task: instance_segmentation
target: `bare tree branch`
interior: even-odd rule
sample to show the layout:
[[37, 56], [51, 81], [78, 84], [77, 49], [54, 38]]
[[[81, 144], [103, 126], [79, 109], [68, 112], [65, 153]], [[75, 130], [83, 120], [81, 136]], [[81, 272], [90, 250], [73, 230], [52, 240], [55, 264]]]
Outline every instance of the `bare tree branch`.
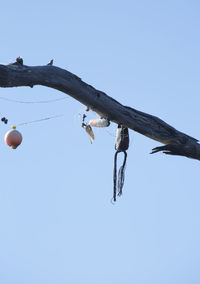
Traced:
[[84, 82], [77, 76], [61, 68], [53, 66], [53, 59], [46, 66], [29, 66], [23, 65], [23, 61], [21, 57], [17, 58], [16, 62], [8, 65], [0, 65], [0, 87], [8, 87], [27, 86], [32, 87], [35, 85], [42, 85], [56, 89], [69, 95], [97, 113], [101, 116], [111, 121], [125, 126], [161, 143], [166, 144], [166, 146], [157, 147], [153, 149], [152, 154], [162, 150], [164, 154], [179, 155], [200, 160], [200, 145], [196, 139], [177, 130], [157, 117], [151, 115], [121, 104], [101, 91], [97, 90], [93, 87]]

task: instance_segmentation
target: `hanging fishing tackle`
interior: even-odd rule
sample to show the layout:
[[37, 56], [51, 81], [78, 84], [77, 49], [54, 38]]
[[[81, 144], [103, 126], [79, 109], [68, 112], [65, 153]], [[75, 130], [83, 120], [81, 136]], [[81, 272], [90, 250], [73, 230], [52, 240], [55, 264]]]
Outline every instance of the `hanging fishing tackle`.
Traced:
[[85, 130], [88, 135], [89, 135], [91, 144], [92, 144], [92, 143], [95, 138], [92, 128], [89, 124], [85, 123], [85, 118], [88, 117], [84, 114], [83, 113], [82, 120], [82, 126]]
[[[113, 190], [113, 199], [114, 203], [116, 201], [116, 197], [117, 195], [120, 196], [122, 195], [122, 189], [124, 184], [125, 174], [125, 169], [127, 157], [127, 153], [126, 150], [128, 149], [129, 145], [129, 135], [128, 128], [121, 125], [118, 125], [116, 136], [115, 148], [116, 152], [114, 158], [114, 166], [113, 181], [114, 185]], [[123, 152], [124, 154], [124, 160], [122, 165], [119, 169], [118, 174], [118, 180], [117, 177], [117, 156], [119, 152]]]
[[13, 149], [15, 149], [21, 144], [22, 140], [22, 136], [20, 132], [16, 130], [16, 126], [12, 126], [12, 129], [8, 131], [5, 135], [4, 139], [6, 144]]
[[95, 127], [108, 127], [110, 125], [110, 121], [104, 118], [95, 118], [97, 119], [92, 119], [89, 121], [89, 125]]

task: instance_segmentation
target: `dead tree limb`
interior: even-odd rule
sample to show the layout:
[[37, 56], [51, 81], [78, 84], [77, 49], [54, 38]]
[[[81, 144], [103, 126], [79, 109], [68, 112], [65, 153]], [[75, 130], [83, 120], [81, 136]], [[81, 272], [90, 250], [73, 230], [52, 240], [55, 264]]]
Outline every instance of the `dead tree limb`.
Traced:
[[98, 90], [84, 82], [77, 76], [65, 70], [55, 66], [53, 66], [53, 61], [44, 66], [24, 66], [22, 58], [17, 58], [16, 62], [8, 65], [0, 65], [0, 87], [8, 87], [27, 86], [32, 87], [35, 85], [42, 85], [56, 89], [69, 95], [97, 113], [101, 116], [117, 124], [121, 124], [150, 138], [167, 145], [158, 147], [157, 147], [152, 150], [152, 154], [161, 151], [166, 154], [185, 156], [194, 159], [200, 160], [200, 145], [196, 139], [177, 130], [157, 117], [137, 110], [135, 109], [121, 104], [103, 92]]

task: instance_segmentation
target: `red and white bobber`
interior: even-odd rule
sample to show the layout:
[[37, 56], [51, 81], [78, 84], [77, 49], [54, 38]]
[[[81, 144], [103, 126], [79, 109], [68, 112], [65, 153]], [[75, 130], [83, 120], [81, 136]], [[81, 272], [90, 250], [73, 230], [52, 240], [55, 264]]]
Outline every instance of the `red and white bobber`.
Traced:
[[22, 140], [22, 136], [20, 132], [16, 130], [16, 126], [12, 126], [12, 129], [8, 131], [5, 135], [4, 139], [6, 144], [13, 149], [15, 149], [21, 144]]

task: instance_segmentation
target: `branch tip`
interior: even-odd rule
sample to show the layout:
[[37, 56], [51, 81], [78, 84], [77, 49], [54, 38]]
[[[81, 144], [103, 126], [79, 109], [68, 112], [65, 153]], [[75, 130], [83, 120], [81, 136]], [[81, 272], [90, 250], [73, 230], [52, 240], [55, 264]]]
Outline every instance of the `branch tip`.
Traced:
[[16, 58], [16, 63], [21, 64], [19, 65], [23, 65], [23, 58], [20, 56]]
[[52, 66], [53, 64], [53, 59], [51, 59], [49, 63], [46, 65]]

